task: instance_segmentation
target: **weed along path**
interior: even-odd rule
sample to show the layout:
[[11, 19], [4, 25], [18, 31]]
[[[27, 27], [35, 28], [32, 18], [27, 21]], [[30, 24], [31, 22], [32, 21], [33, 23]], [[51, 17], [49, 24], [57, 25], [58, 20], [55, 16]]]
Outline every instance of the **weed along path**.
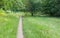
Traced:
[[23, 38], [23, 34], [22, 25], [22, 16], [20, 16], [19, 24], [17, 34], [17, 38]]

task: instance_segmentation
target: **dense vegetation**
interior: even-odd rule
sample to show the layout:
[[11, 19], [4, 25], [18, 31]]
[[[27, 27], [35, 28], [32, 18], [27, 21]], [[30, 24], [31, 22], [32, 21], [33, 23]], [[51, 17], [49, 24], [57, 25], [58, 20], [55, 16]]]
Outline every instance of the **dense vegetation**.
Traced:
[[[60, 0], [0, 0], [0, 9], [2, 9], [6, 11], [6, 10], [15, 11], [25, 11], [23, 12], [27, 11], [25, 12], [30, 12], [32, 16], [37, 13], [40, 14], [43, 13], [41, 14], [45, 14], [51, 16], [60, 16]], [[39, 12], [40, 13], [38, 13], [38, 12]]]
[[[23, 17], [23, 31], [24, 35], [23, 33], [24, 37], [25, 38], [60, 38], [60, 18], [57, 17], [60, 16], [60, 0], [0, 0], [0, 31], [1, 29], [0, 34], [0, 38], [16, 38], [17, 34], [16, 35], [17, 31], [18, 24], [19, 18], [19, 16], [26, 16], [28, 17]], [[53, 16], [58, 16], [56, 17], [51, 17]], [[30, 17], [29, 18], [29, 16], [30, 16]], [[33, 17], [32, 18], [32, 16], [33, 16]]]

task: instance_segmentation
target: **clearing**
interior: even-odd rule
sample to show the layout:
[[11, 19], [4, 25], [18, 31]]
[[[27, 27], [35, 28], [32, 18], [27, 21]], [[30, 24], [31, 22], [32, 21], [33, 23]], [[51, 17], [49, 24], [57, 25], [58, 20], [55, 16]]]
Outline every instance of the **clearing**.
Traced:
[[26, 38], [60, 38], [60, 18], [52, 17], [24, 17], [23, 20], [23, 24], [24, 36]]

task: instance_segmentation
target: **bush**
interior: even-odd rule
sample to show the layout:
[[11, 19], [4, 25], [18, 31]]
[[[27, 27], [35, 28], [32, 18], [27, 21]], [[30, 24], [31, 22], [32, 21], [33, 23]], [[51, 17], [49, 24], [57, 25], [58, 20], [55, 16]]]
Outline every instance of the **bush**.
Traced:
[[4, 10], [0, 9], [0, 16], [6, 16], [6, 14]]

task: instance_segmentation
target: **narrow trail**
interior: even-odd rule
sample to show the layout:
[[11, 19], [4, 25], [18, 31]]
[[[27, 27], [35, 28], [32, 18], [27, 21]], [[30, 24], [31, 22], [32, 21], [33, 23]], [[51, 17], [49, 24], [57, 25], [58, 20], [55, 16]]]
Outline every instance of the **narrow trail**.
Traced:
[[20, 16], [19, 24], [17, 34], [17, 38], [23, 38], [23, 34], [22, 25], [22, 16]]

